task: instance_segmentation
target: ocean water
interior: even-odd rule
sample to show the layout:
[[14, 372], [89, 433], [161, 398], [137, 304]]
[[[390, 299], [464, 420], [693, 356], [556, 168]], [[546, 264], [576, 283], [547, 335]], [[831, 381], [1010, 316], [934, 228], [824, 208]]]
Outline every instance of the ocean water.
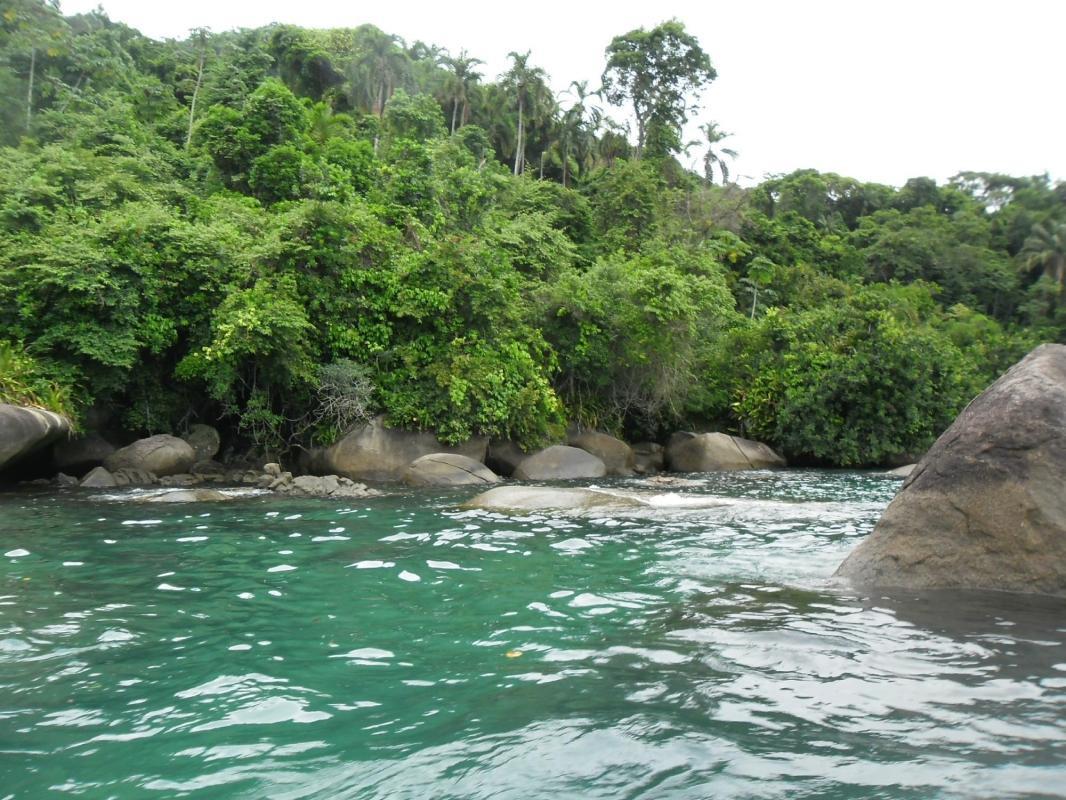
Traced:
[[867, 534], [900, 484], [866, 472], [796, 471], [708, 475], [666, 486], [633, 479], [601, 484], [648, 500], [646, 507], [585, 515], [556, 512], [513, 514], [461, 509], [473, 491], [405, 491], [362, 501], [298, 500], [249, 495], [225, 504], [143, 504], [134, 493], [0, 493], [0, 798], [515, 798], [1066, 798], [1066, 602], [992, 593], [860, 593], [829, 581], [840, 560]]

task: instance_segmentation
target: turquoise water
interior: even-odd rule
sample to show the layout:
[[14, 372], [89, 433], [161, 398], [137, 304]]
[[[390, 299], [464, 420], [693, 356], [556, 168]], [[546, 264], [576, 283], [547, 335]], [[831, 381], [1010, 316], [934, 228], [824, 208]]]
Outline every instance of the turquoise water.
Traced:
[[870, 529], [899, 484], [862, 473], [791, 471], [710, 476], [673, 489], [627, 480], [612, 485], [652, 499], [653, 508], [590, 518], [554, 513], [517, 516], [459, 509], [470, 492], [400, 494], [353, 503], [249, 497], [223, 505], [149, 505], [85, 494], [0, 494], [0, 799], [71, 795], [92, 798], [885, 798], [1066, 796], [1066, 604], [1006, 595], [862, 595], [826, 584], [839, 561]]

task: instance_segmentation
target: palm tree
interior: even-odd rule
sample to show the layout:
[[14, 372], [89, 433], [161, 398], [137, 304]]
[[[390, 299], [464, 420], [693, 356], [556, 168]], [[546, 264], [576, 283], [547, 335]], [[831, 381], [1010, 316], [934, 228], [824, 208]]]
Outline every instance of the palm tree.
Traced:
[[717, 122], [708, 122], [700, 126], [700, 130], [704, 134], [707, 151], [704, 157], [704, 169], [705, 177], [710, 183], [714, 182], [715, 164], [721, 173], [723, 185], [729, 182], [729, 169], [725, 161], [724, 156], [734, 160], [737, 156], [737, 152], [728, 148], [722, 148], [717, 153], [715, 148], [718, 143], [732, 135], [720, 130]]
[[513, 51], [507, 55], [512, 59], [512, 66], [501, 78], [501, 82], [513, 93], [517, 101], [518, 118], [515, 151], [514, 174], [518, 175], [525, 171], [525, 141], [527, 114], [532, 118], [536, 118], [543, 107], [545, 98], [551, 96], [546, 85], [547, 75], [542, 68], [530, 66], [528, 62], [530, 51], [520, 54]]
[[1022, 249], [1023, 265], [1030, 270], [1041, 269], [1044, 275], [1058, 284], [1060, 296], [1066, 288], [1066, 223], [1053, 221], [1048, 221], [1034, 226]]
[[481, 77], [480, 73], [473, 69], [476, 65], [483, 64], [482, 60], [468, 56], [464, 48], [457, 57], [443, 56], [443, 63], [451, 70], [444, 87], [447, 99], [452, 102], [451, 133], [455, 134], [456, 128], [466, 124], [469, 108], [470, 93], [473, 86]]
[[575, 149], [578, 163], [584, 171], [591, 155], [594, 144], [594, 134], [602, 119], [602, 112], [598, 107], [588, 102], [590, 97], [598, 97], [600, 92], [588, 92], [588, 81], [572, 81], [569, 89], [563, 93], [575, 96], [575, 102], [564, 114], [560, 122], [562, 174], [562, 182], [564, 186], [568, 185], [571, 146]]
[[309, 136], [320, 146], [330, 139], [338, 135], [353, 122], [347, 114], [335, 113], [329, 104], [320, 101], [313, 104], [309, 110]]
[[386, 34], [372, 25], [364, 25], [357, 29], [355, 46], [356, 56], [350, 66], [349, 79], [353, 89], [360, 87], [367, 101], [363, 106], [381, 119], [387, 102], [408, 70], [409, 60], [401, 46], [403, 41], [397, 36]]

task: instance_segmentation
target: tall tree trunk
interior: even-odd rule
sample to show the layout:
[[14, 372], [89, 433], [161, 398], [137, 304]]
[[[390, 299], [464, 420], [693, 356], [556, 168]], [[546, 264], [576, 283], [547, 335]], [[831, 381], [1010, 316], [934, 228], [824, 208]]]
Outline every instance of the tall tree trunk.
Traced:
[[546, 151], [542, 151], [540, 158], [539, 179], [543, 181], [544, 175], [544, 166]]
[[524, 165], [523, 150], [524, 146], [523, 137], [523, 105], [521, 96], [519, 96], [518, 111], [518, 126], [516, 140], [516, 149], [514, 169], [514, 176], [520, 175], [520, 170], [524, 171]]
[[26, 132], [29, 133], [32, 121], [33, 95], [35, 76], [36, 48], [31, 46], [31, 56], [28, 85], [26, 107]]
[[201, 87], [205, 58], [205, 51], [201, 48], [198, 64], [198, 71], [190, 106], [189, 119], [187, 134], [185, 145], [185, 149], [188, 150], [191, 142], [191, 138], [193, 130], [198, 93]]
[[453, 98], [453, 111], [451, 121], [451, 134], [454, 135], [456, 128], [456, 124], [458, 109], [459, 105], [458, 98]]

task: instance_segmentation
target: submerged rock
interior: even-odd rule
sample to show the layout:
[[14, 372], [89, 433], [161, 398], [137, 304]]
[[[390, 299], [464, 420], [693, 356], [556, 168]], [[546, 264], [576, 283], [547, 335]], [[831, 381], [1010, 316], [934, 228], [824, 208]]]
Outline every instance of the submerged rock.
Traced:
[[622, 440], [599, 431], [582, 431], [575, 432], [568, 437], [568, 444], [583, 450], [599, 458], [604, 463], [608, 475], [617, 476], [631, 476], [635, 470], [635, 457], [632, 448]]
[[696, 433], [681, 432], [673, 434], [666, 449], [665, 456], [667, 467], [674, 472], [701, 472], [773, 468], [786, 466], [785, 460], [768, 446], [763, 443], [721, 433]]
[[70, 421], [61, 415], [41, 409], [4, 404], [0, 404], [0, 470], [30, 453], [55, 441], [70, 432]]
[[514, 471], [513, 478], [525, 480], [559, 480], [604, 477], [607, 473], [606, 465], [600, 458], [579, 448], [561, 445], [553, 445], [529, 456], [522, 461]]
[[1066, 595], [1066, 346], [1048, 344], [1037, 348], [970, 403], [921, 460], [870, 535], [843, 561], [836, 574], [862, 586], [955, 587]]
[[138, 502], [153, 503], [179, 503], [202, 502], [219, 502], [231, 500], [235, 497], [213, 489], [198, 488], [194, 489], [184, 489], [149, 493], [132, 499]]
[[594, 489], [521, 486], [504, 486], [494, 488], [480, 494], [463, 504], [463, 507], [492, 510], [558, 510], [581, 511], [608, 508], [635, 508], [647, 506], [645, 502], [637, 498]]
[[403, 482], [411, 486], [452, 486], [493, 484], [499, 482], [499, 477], [482, 463], [461, 455], [446, 453], [436, 453], [420, 457], [411, 463], [405, 471], [403, 477]]
[[487, 437], [476, 437], [454, 447], [442, 445], [433, 433], [426, 431], [414, 431], [386, 427], [383, 418], [379, 417], [349, 432], [331, 447], [314, 452], [311, 461], [313, 471], [320, 474], [334, 474], [357, 480], [374, 480], [387, 481], [400, 480], [408, 465], [413, 461], [425, 455], [444, 452], [464, 455], [480, 462], [484, 461], [488, 441]]
[[160, 434], [137, 441], [113, 453], [104, 460], [104, 467], [113, 472], [125, 468], [146, 471], [160, 477], [188, 472], [197, 460], [195, 451], [187, 442], [175, 436]]

